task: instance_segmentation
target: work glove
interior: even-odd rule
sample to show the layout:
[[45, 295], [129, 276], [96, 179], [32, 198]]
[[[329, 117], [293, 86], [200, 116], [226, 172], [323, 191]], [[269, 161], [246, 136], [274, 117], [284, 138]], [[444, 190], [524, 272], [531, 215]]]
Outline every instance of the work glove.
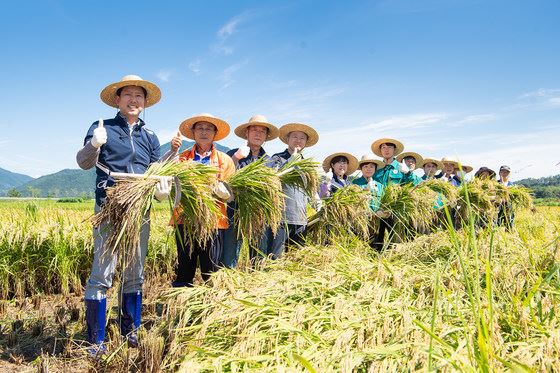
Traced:
[[219, 199], [224, 201], [228, 201], [232, 200], [232, 195], [229, 190], [227, 186], [223, 182], [219, 181], [215, 186], [213, 190], [213, 192]]
[[376, 190], [376, 184], [374, 180], [372, 178], [368, 183], [366, 187], [369, 191], [373, 191]]
[[106, 130], [103, 125], [103, 121], [101, 118], [99, 121], [98, 127], [93, 131], [93, 135], [90, 141], [91, 141], [92, 146], [96, 148], [100, 148], [101, 146], [107, 142], [107, 134]]
[[238, 148], [239, 149], [235, 152], [234, 157], [239, 160], [247, 157], [250, 153], [250, 149], [249, 147], [245, 145]]
[[326, 173], [325, 180], [327, 184], [331, 184], [334, 175], [333, 175], [332, 171], [329, 171]]
[[171, 178], [161, 178], [157, 184], [154, 193], [154, 198], [159, 201], [163, 201], [168, 198], [171, 190]]
[[398, 169], [401, 173], [406, 174], [410, 172], [410, 169], [403, 160], [401, 163], [399, 163]]

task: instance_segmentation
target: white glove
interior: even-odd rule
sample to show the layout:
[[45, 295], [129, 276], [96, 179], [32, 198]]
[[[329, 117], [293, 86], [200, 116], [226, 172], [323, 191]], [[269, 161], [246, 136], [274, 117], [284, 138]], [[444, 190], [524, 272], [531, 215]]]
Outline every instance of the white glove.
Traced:
[[332, 171], [330, 171], [326, 173], [326, 175], [325, 180], [327, 184], [330, 184], [332, 182], [333, 178], [334, 175], [333, 175]]
[[391, 213], [389, 211], [379, 210], [375, 212], [376, 216], [377, 216], [382, 219], [386, 219], [390, 217], [391, 215]]
[[245, 145], [246, 146], [242, 146], [239, 148], [238, 149], [234, 155], [234, 157], [238, 159], [239, 160], [247, 157], [250, 153], [250, 149], [249, 147]]
[[375, 186], [375, 182], [372, 178], [368, 183], [366, 188], [371, 191], [375, 190], [376, 188], [375, 189], [376, 184]]
[[100, 148], [101, 146], [107, 142], [107, 134], [106, 130], [103, 125], [103, 121], [104, 120], [100, 119], [98, 125], [98, 127], [93, 131], [93, 135], [90, 141], [91, 141], [92, 146], [96, 148]]
[[227, 201], [231, 198], [231, 194], [226, 186], [223, 182], [218, 182], [214, 188], [213, 192], [220, 200]]
[[159, 182], [156, 184], [156, 188], [154, 192], [154, 197], [160, 202], [168, 198], [171, 190], [171, 178], [161, 178]]
[[398, 169], [401, 173], [406, 174], [410, 172], [410, 169], [403, 160], [401, 163], [399, 163]]

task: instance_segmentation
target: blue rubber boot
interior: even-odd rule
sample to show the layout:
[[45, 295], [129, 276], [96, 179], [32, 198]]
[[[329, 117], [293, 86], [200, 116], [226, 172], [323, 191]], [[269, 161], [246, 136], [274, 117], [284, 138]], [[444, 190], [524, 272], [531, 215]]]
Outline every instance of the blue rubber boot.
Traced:
[[140, 326], [141, 320], [142, 296], [142, 291], [138, 291], [135, 293], [124, 293], [121, 302], [121, 312], [120, 323], [121, 335], [126, 336], [129, 347], [138, 348], [138, 338], [137, 331]]
[[87, 350], [89, 355], [95, 358], [106, 353], [107, 352], [106, 347], [104, 344], [106, 319], [106, 298], [99, 300], [93, 300], [87, 299], [85, 300], [86, 312], [86, 318], [88, 341], [90, 345]]

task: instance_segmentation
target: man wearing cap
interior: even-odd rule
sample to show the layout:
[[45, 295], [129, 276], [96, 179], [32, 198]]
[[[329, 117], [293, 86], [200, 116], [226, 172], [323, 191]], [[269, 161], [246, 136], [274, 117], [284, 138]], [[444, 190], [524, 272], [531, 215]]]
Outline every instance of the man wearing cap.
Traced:
[[[232, 200], [232, 196], [228, 188], [223, 182], [235, 172], [235, 166], [233, 160], [226, 154], [216, 149], [214, 142], [224, 139], [231, 131], [228, 123], [210, 114], [203, 113], [187, 119], [182, 122], [179, 129], [180, 134], [195, 141], [192, 148], [183, 152], [179, 156], [179, 162], [185, 162], [191, 160], [199, 163], [213, 166], [218, 169], [218, 182], [214, 188], [214, 193], [219, 201], [219, 207], [222, 213], [217, 225], [214, 237], [202, 243], [195, 240], [191, 248], [189, 241], [184, 239], [185, 235], [185, 228], [178, 216], [174, 214], [175, 223], [177, 227], [176, 234], [176, 240], [178, 255], [178, 264], [176, 268], [176, 278], [172, 285], [176, 287], [192, 286], [199, 261], [203, 280], [207, 281], [212, 273], [218, 270], [223, 248], [223, 235], [228, 226], [228, 221], [225, 202]], [[173, 150], [180, 149], [181, 137], [178, 135], [172, 140]]]
[[459, 162], [453, 157], [449, 156], [444, 156], [441, 161], [442, 167], [442, 172], [434, 177], [437, 179], [441, 179], [448, 182], [452, 185], [458, 187], [461, 185], [462, 181], [460, 177], [456, 175], [456, 171], [458, 167]]
[[[239, 148], [230, 150], [227, 153], [232, 159], [238, 170], [261, 158], [268, 160], [270, 158], [266, 153], [262, 146], [266, 141], [270, 141], [278, 137], [278, 128], [268, 122], [266, 117], [262, 115], [256, 115], [250, 118], [248, 122], [236, 127], [234, 131], [237, 136], [247, 141], [247, 143]], [[238, 239], [237, 234], [237, 227], [234, 226], [234, 212], [236, 208], [234, 201], [227, 204], [228, 228], [224, 233], [224, 242], [223, 253], [221, 263], [224, 267], [233, 268], [237, 266], [242, 240]], [[260, 251], [266, 250], [267, 238], [272, 233], [267, 230], [259, 246]], [[255, 248], [250, 249], [251, 259], [257, 255]]]
[[320, 186], [320, 190], [319, 194], [320, 198], [326, 198], [330, 196], [339, 189], [351, 184], [349, 178], [347, 177], [356, 171], [358, 167], [358, 160], [352, 155], [345, 152], [337, 152], [339, 153], [334, 153], [325, 158], [322, 165], [323, 169], [326, 173], [325, 181]]
[[[114, 118], [94, 122], [89, 129], [84, 140], [84, 146], [77, 154], [77, 163], [83, 169], [89, 169], [96, 166], [95, 213], [99, 212], [103, 206], [106, 199], [106, 188], [114, 185], [115, 181], [109, 176], [109, 172], [132, 173], [144, 173], [150, 164], [159, 160], [160, 154], [160, 143], [155, 133], [146, 128], [144, 121], [138, 117], [144, 109], [157, 103], [161, 96], [160, 89], [154, 84], [134, 75], [126, 75], [121, 81], [113, 83], [103, 89], [100, 96], [103, 102], [119, 111]], [[109, 234], [111, 227], [108, 222], [102, 222], [99, 226], [94, 228], [94, 254], [91, 272], [86, 284], [85, 293], [86, 318], [88, 341], [91, 345], [87, 350], [91, 355], [95, 356], [106, 352], [104, 342], [106, 319], [106, 292], [111, 286], [117, 262], [117, 258], [112, 249], [104, 245]], [[150, 225], [149, 212], [141, 228], [138, 250], [124, 269], [122, 284], [122, 295], [120, 299], [120, 330], [122, 335], [127, 337], [128, 345], [135, 348], [138, 344], [137, 330], [141, 322], [142, 288], [144, 277], [143, 267], [147, 250]], [[156, 186], [155, 199], [162, 200], [168, 197], [170, 189], [169, 181], [162, 179]]]
[[[514, 221], [514, 215], [513, 208], [511, 202], [504, 201], [500, 204], [498, 214], [497, 221], [498, 225], [506, 226], [506, 230], [511, 231]], [[502, 165], [499, 170], [499, 176], [498, 183], [506, 187], [509, 187], [513, 185], [509, 178], [511, 171], [510, 167], [506, 165]]]
[[433, 158], [425, 158], [423, 162], [423, 166], [422, 166], [424, 173], [422, 177], [423, 182], [424, 181], [434, 179], [435, 176], [438, 170], [441, 170], [442, 167], [441, 162]]
[[[291, 244], [302, 244], [307, 223], [307, 204], [309, 199], [304, 190], [300, 188], [283, 185], [283, 191], [286, 196], [285, 201], [285, 208], [280, 226], [274, 238], [267, 248], [265, 255], [269, 256], [273, 259], [280, 257], [284, 250], [286, 243]], [[273, 155], [270, 160], [269, 165], [274, 168], [279, 169], [294, 156], [302, 152], [304, 148], [312, 146], [317, 143], [319, 138], [318, 134], [314, 129], [307, 125], [299, 123], [288, 123], [279, 128], [279, 139], [289, 146], [285, 151]]]

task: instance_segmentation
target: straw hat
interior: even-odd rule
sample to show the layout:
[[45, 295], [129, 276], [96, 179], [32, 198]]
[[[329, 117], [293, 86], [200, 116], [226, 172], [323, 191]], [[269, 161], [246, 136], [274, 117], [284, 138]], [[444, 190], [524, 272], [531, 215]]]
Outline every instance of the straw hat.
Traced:
[[436, 158], [431, 158], [427, 157], [429, 158], [424, 158], [423, 162], [423, 166], [424, 166], [428, 163], [433, 163], [436, 165], [437, 169], [437, 170], [441, 170], [443, 166], [441, 162], [440, 161], [435, 159]]
[[100, 97], [103, 102], [112, 107], [118, 108], [118, 105], [116, 104], [117, 90], [126, 86], [136, 86], [144, 88], [146, 91], [145, 108], [149, 107], [160, 101], [161, 97], [161, 91], [154, 83], [147, 81], [136, 75], [126, 75], [118, 82], [111, 83], [102, 90], [100, 94]]
[[480, 177], [480, 175], [484, 172], [485, 172], [489, 173], [489, 177], [493, 179], [494, 178], [496, 177], [496, 172], [491, 169], [487, 167], [483, 166], [484, 167], [480, 167], [477, 171], [474, 176], [476, 177]]
[[464, 172], [467, 174], [473, 171], [474, 168], [470, 166], [461, 164], [461, 166]]
[[344, 152], [338, 152], [332, 154], [325, 158], [325, 159], [322, 164], [324, 172], [328, 172], [330, 170], [331, 166], [331, 162], [334, 158], [338, 156], [342, 156], [346, 157], [348, 161], [348, 165], [346, 173], [346, 175], [350, 175], [355, 172], [358, 168], [358, 161], [356, 157], [355, 157], [351, 154]]
[[195, 124], [199, 122], [207, 122], [213, 124], [217, 129], [215, 136], [214, 141], [218, 141], [224, 139], [228, 135], [230, 131], [230, 127], [227, 122], [221, 119], [217, 118], [210, 114], [206, 113], [202, 113], [187, 119], [182, 122], [179, 127], [181, 134], [190, 139], [194, 140], [194, 134], [192, 129]]
[[406, 152], [399, 154], [396, 158], [399, 162], [403, 162], [401, 161], [406, 157], [412, 157], [415, 159], [416, 163], [416, 168], [420, 168], [424, 165], [424, 160], [422, 156], [415, 152]]
[[387, 138], [382, 138], [377, 140], [372, 143], [371, 148], [374, 154], [382, 158], [382, 154], [380, 150], [380, 146], [385, 143], [391, 143], [395, 145], [396, 147], [394, 155], [396, 156], [402, 152], [404, 148], [404, 145], [399, 141], [395, 139]]
[[366, 154], [368, 155], [363, 155], [358, 163], [358, 168], [361, 168], [365, 164], [369, 163], [373, 163], [376, 165], [376, 169], [379, 169], [385, 167], [384, 163], [380, 160], [374, 158], [372, 154]]
[[441, 163], [452, 163], [456, 165], [454, 166], [458, 166], [458, 160], [454, 157], [450, 156], [446, 156], [442, 158]]
[[266, 117], [262, 115], [255, 115], [250, 118], [248, 122], [240, 125], [234, 129], [234, 133], [239, 137], [246, 140], [248, 135], [246, 134], [248, 126], [260, 126], [264, 127], [268, 129], [268, 133], [266, 141], [272, 140], [278, 137], [278, 132], [279, 132], [277, 127], [268, 122]]
[[319, 138], [318, 133], [314, 129], [307, 125], [299, 123], [288, 123], [279, 128], [279, 137], [281, 141], [287, 144], [288, 142], [288, 137], [289, 133], [296, 131], [302, 132], [306, 134], [308, 138], [306, 144], [306, 148], [314, 145], [318, 142]]

